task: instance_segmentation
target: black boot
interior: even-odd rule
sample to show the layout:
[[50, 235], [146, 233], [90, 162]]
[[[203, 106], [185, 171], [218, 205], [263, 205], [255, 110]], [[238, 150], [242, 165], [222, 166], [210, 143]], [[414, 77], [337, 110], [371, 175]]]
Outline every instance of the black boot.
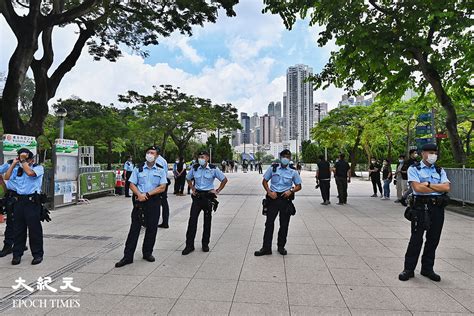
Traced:
[[423, 268], [420, 272], [420, 274], [426, 277], [427, 277], [433, 281], [438, 282], [440, 282], [441, 278], [440, 275], [436, 274], [433, 270], [423, 270]]
[[272, 250], [270, 249], [261, 248], [260, 250], [254, 252], [254, 255], [257, 256], [270, 255], [272, 254]]
[[399, 280], [401, 281], [405, 281], [409, 280], [409, 279], [414, 277], [414, 271], [412, 270], [408, 270], [404, 269], [399, 275]]
[[12, 247], [10, 246], [4, 245], [3, 249], [0, 252], [0, 257], [5, 257], [7, 255], [12, 253]]

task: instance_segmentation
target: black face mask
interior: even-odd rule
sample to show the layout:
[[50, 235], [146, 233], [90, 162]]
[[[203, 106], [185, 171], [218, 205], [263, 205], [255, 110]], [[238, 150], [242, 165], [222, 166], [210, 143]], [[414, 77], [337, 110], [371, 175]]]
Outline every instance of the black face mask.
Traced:
[[17, 176], [20, 177], [23, 175], [24, 169], [21, 167], [20, 166], [17, 172]]

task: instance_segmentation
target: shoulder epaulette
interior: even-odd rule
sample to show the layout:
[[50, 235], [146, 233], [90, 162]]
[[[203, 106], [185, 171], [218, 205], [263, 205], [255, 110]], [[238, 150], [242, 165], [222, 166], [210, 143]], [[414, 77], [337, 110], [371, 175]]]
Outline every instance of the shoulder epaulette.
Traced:
[[289, 165], [289, 168], [295, 170], [296, 170], [295, 166], [293, 165]]
[[215, 169], [217, 167], [215, 165], [211, 164], [209, 164], [209, 168], [211, 169]]
[[36, 164], [36, 163], [31, 166], [34, 167], [35, 167], [39, 165], [40, 164]]
[[197, 163], [193, 165], [194, 172], [195, 171], [197, 171], [200, 165]]
[[[411, 165], [411, 166], [415, 167], [417, 170], [421, 170], [421, 163], [419, 162], [417, 162]], [[441, 174], [442, 168], [439, 166], [435, 165], [435, 169], [437, 173], [441, 176]]]
[[8, 164], [12, 164], [13, 163], [13, 159], [7, 161]]
[[274, 163], [271, 165], [272, 167], [273, 172], [276, 172], [277, 169], [280, 164], [278, 163]]
[[161, 164], [157, 163], [156, 162], [156, 166], [159, 168], [164, 169], [164, 168]]
[[144, 163], [141, 163], [138, 169], [139, 172], [143, 172], [143, 169], [146, 163], [147, 162], [142, 162]]

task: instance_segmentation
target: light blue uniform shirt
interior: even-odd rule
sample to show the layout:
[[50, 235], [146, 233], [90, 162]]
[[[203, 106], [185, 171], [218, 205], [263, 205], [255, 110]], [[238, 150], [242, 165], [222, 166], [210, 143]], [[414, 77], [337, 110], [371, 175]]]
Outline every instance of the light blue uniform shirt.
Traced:
[[[420, 171], [413, 165], [408, 168], [408, 182], [410, 183], [413, 181], [421, 183], [425, 182], [429, 182], [433, 184], [441, 184], [450, 182], [447, 177], [445, 170], [441, 168], [441, 175], [437, 172], [434, 164], [429, 167], [422, 162], [424, 161], [420, 161]], [[417, 192], [413, 189], [414, 195], [440, 195], [444, 193], [439, 192], [425, 193]]]
[[164, 169], [157, 167], [155, 163], [151, 169], [145, 164], [142, 171], [140, 173], [138, 167], [134, 168], [129, 181], [137, 186], [138, 190], [142, 193], [149, 192], [153, 190], [157, 187], [163, 184], [167, 184], [166, 173]]
[[36, 176], [28, 176], [24, 170], [22, 176], [18, 176], [19, 167], [15, 167], [10, 178], [7, 183], [13, 182], [14, 188], [8, 188], [14, 190], [20, 195], [29, 195], [35, 193], [41, 193], [42, 181], [44, 173], [44, 167], [40, 165], [35, 166], [30, 168], [35, 172]]
[[263, 174], [264, 179], [271, 182], [270, 187], [271, 191], [281, 193], [289, 190], [292, 188], [293, 184], [298, 185], [302, 183], [300, 176], [296, 170], [292, 169], [288, 166], [282, 168], [280, 164], [273, 173], [273, 167], [271, 166], [267, 169], [264, 175]]
[[156, 163], [160, 164], [164, 169], [166, 174], [166, 178], [168, 175], [168, 164], [166, 160], [160, 155], [159, 155], [156, 160]]
[[134, 168], [134, 164], [130, 161], [126, 161], [124, 165], [124, 170], [128, 172], [132, 172]]
[[200, 191], [208, 191], [214, 189], [214, 179], [216, 178], [222, 182], [226, 178], [224, 174], [218, 168], [214, 166], [215, 167], [210, 169], [209, 162], [204, 169], [201, 165], [196, 171], [192, 166], [186, 177], [187, 180], [195, 180], [195, 188]]

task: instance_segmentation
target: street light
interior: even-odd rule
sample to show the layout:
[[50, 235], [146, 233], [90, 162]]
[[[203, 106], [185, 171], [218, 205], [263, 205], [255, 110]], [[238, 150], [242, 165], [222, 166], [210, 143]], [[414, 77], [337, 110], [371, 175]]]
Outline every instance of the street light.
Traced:
[[56, 116], [60, 119], [59, 123], [60, 133], [59, 138], [62, 139], [64, 138], [64, 120], [67, 115], [67, 110], [64, 108], [58, 108], [56, 112], [55, 111]]
[[210, 152], [209, 163], [212, 163], [212, 144], [210, 144], [209, 147]]

